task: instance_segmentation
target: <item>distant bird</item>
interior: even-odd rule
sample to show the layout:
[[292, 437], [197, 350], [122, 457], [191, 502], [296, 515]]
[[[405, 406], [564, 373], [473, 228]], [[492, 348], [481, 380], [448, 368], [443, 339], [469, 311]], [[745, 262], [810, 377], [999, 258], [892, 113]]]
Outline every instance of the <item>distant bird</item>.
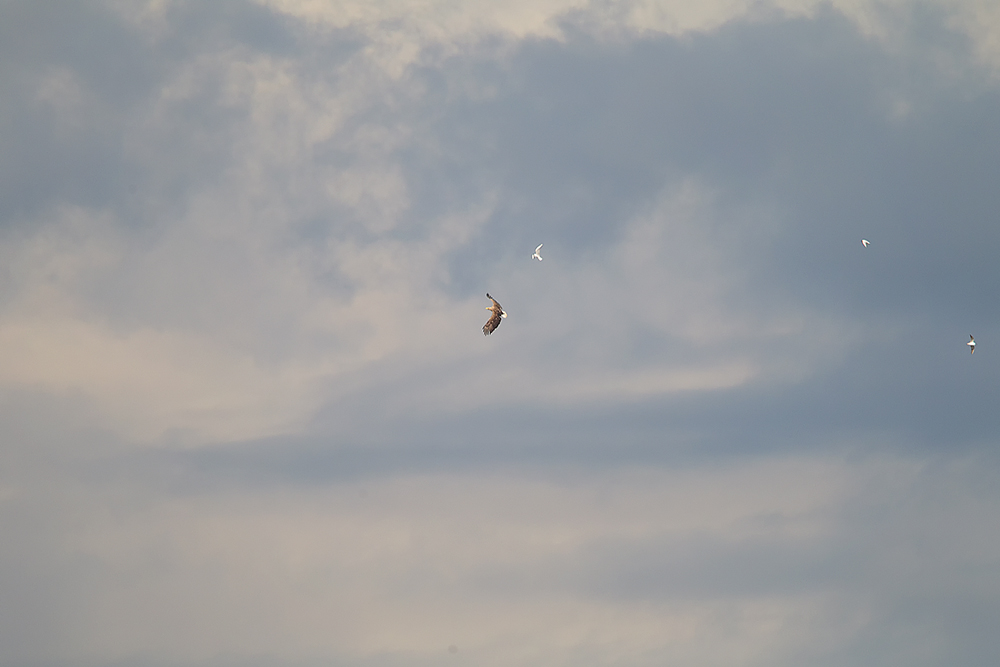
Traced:
[[532, 254], [531, 258], [535, 258], [541, 261], [544, 259], [539, 255], [539, 252], [543, 244], [539, 244], [536, 248], [533, 255]]
[[507, 314], [503, 310], [500, 304], [487, 293], [486, 296], [493, 301], [493, 305], [485, 309], [492, 311], [493, 314], [483, 327], [484, 335], [488, 335], [495, 331], [500, 324], [502, 318], [506, 318]]
[[970, 333], [970, 341], [966, 344], [971, 347], [970, 348], [970, 354], [974, 354], [976, 343], [973, 336]]
[[862, 243], [865, 248], [867, 248], [870, 244], [870, 242], [868, 240], [864, 239], [862, 239]]

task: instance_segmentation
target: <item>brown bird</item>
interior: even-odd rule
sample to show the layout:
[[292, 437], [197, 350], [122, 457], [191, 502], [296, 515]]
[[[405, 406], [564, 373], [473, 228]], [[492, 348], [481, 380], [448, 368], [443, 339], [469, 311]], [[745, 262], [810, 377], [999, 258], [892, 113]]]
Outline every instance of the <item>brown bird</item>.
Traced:
[[500, 304], [487, 293], [486, 297], [492, 300], [493, 304], [485, 309], [492, 311], [493, 314], [483, 327], [484, 335], [488, 335], [495, 331], [500, 324], [502, 318], [506, 318], [507, 314], [503, 310]]

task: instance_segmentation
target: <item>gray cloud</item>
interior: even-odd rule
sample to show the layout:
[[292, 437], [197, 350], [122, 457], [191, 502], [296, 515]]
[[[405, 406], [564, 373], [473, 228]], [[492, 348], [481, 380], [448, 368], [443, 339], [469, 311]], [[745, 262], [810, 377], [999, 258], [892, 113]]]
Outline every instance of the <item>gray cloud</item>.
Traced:
[[[332, 14], [302, 3], [83, 3], [56, 13], [32, 3], [6, 3], [0, 23], [0, 482], [0, 662], [63, 665], [467, 665], [979, 664], [997, 648], [987, 623], [997, 609], [995, 331], [998, 104], [989, 13], [974, 6], [786, 3], [781, 11], [707, 4], [698, 16], [667, 2], [609, 8], [566, 1], [511, 5], [510, 11], [428, 5], [423, 13], [351, 4]], [[511, 313], [494, 337], [481, 336], [487, 290]], [[969, 332], [981, 343], [974, 358], [963, 345]], [[545, 262], [527, 258], [544, 241]]]

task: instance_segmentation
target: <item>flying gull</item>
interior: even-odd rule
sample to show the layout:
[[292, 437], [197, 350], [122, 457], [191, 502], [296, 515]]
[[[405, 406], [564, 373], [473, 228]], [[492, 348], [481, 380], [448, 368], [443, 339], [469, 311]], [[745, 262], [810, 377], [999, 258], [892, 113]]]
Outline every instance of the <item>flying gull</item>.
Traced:
[[543, 244], [539, 244], [539, 246], [535, 249], [534, 254], [530, 257], [532, 258], [536, 258], [540, 261], [544, 260], [543, 259], [539, 254], [539, 252]]
[[483, 327], [484, 335], [488, 335], [495, 331], [500, 324], [502, 318], [506, 318], [507, 314], [503, 310], [500, 304], [487, 293], [486, 296], [493, 301], [493, 305], [485, 309], [492, 311], [493, 314]]
[[867, 248], [870, 244], [870, 242], [868, 240], [864, 239], [862, 239], [862, 243], [865, 248]]
[[966, 344], [971, 347], [970, 348], [970, 354], [974, 354], [976, 343], [973, 336], [970, 333], [970, 341]]

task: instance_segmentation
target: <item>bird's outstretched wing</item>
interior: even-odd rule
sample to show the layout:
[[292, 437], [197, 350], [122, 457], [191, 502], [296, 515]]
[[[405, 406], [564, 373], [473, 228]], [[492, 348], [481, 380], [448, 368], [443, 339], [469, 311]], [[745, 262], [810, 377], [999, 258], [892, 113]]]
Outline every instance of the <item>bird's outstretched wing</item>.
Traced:
[[485, 324], [483, 328], [484, 335], [488, 335], [492, 333], [500, 324], [502, 319], [501, 315], [495, 312]]

